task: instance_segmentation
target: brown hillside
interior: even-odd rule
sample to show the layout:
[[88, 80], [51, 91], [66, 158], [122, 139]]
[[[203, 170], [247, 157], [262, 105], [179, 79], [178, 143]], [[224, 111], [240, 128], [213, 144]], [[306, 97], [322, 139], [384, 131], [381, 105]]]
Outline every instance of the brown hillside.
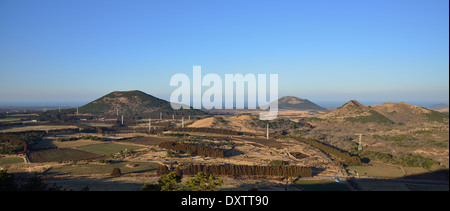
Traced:
[[374, 105], [370, 107], [374, 109], [374, 110], [382, 114], [395, 122], [399, 123], [400, 122], [406, 123], [407, 122], [418, 121], [422, 121], [426, 118], [425, 114], [431, 114], [432, 111], [428, 109], [421, 107], [408, 104], [404, 103], [393, 103], [389, 102], [379, 105]]
[[332, 118], [341, 119], [352, 117], [368, 116], [371, 115], [371, 109], [368, 107], [363, 105], [357, 101], [355, 100], [351, 100], [342, 106], [330, 112], [319, 117], [319, 118], [326, 119]]

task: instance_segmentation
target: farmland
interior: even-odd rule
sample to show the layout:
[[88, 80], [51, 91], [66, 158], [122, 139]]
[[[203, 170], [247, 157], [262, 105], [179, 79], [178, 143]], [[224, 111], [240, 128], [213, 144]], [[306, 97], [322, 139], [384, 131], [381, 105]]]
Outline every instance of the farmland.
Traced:
[[88, 145], [79, 147], [79, 149], [89, 152], [102, 155], [109, 155], [117, 153], [125, 150], [133, 150], [145, 148], [143, 147], [132, 145], [119, 144], [111, 143], [104, 143], [106, 144], [102, 144]]
[[0, 165], [4, 165], [17, 164], [25, 162], [23, 161], [25, 160], [21, 157], [0, 157]]
[[55, 162], [73, 161], [76, 160], [83, 160], [99, 158], [102, 157], [98, 154], [90, 153], [90, 152], [73, 149], [63, 148], [59, 149], [52, 149], [40, 151], [35, 151], [37, 152], [30, 153], [29, 158], [30, 162], [34, 163]]
[[126, 175], [130, 174], [155, 173], [157, 168], [160, 164], [149, 162], [140, 162], [120, 161], [112, 162], [107, 164], [97, 163], [89, 163], [73, 165], [67, 165], [51, 168], [44, 174], [51, 176], [59, 176], [66, 175], [77, 176], [100, 175], [109, 175], [113, 168], [121, 168], [122, 174]]
[[[74, 190], [79, 190], [87, 186], [92, 190], [139, 190], [145, 184], [156, 184], [159, 177], [168, 172], [175, 171], [184, 174], [184, 182], [199, 172], [218, 174], [224, 180], [223, 190], [248, 190], [252, 189], [267, 190], [319, 191], [328, 190], [345, 191], [388, 190], [446, 190], [445, 178], [449, 177], [444, 163], [438, 162], [425, 154], [401, 153], [391, 153], [386, 146], [407, 148], [413, 150], [430, 148], [441, 154], [448, 149], [448, 143], [441, 136], [446, 133], [446, 126], [438, 125], [430, 129], [395, 123], [397, 116], [390, 123], [381, 109], [376, 113], [354, 102], [333, 112], [309, 112], [308, 115], [296, 116], [296, 112], [281, 112], [287, 114], [272, 122], [261, 121], [254, 116], [244, 113], [208, 116], [159, 115], [152, 114], [144, 118], [137, 117], [126, 118], [123, 124], [112, 116], [97, 114], [61, 114], [69, 122], [61, 122], [55, 113], [47, 112], [42, 122], [16, 124], [24, 117], [14, 116], [3, 118], [2, 142], [2, 149], [5, 154], [0, 156], [0, 167], [14, 173], [28, 174], [35, 171], [50, 183]], [[376, 123], [378, 131], [361, 136], [365, 142], [362, 150], [358, 150], [353, 131], [367, 126], [371, 130]], [[394, 127], [407, 127], [410, 132], [406, 133], [385, 129], [386, 125]], [[120, 169], [120, 175], [112, 175], [113, 169]], [[360, 107], [361, 111], [357, 111], [355, 115], [348, 111]], [[439, 120], [426, 124], [441, 124]], [[151, 128], [148, 122], [148, 117], [152, 117]], [[368, 117], [354, 116], [368, 113]], [[269, 124], [269, 139], [266, 129]], [[343, 121], [338, 123], [332, 121]]]

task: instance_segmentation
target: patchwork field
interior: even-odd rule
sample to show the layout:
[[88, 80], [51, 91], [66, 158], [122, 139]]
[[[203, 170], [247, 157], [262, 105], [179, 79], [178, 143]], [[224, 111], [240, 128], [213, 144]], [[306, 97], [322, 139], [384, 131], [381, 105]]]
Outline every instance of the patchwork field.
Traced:
[[336, 182], [332, 180], [328, 179], [323, 179], [319, 180], [298, 180], [293, 183], [299, 186], [305, 191], [349, 191], [351, 190], [347, 184], [346, 183]]
[[[284, 113], [288, 118], [281, 118], [271, 122], [263, 122], [248, 114], [236, 116], [224, 115], [197, 117], [191, 122], [185, 121], [185, 128], [181, 127], [180, 116], [175, 120], [165, 120], [161, 130], [148, 131], [146, 119], [126, 120], [124, 125], [111, 125], [84, 120], [77, 126], [83, 128], [89, 125], [92, 127], [83, 131], [73, 130], [51, 133], [36, 139], [31, 135], [25, 133], [19, 137], [29, 141], [28, 152], [29, 163], [22, 157], [25, 153], [20, 152], [12, 156], [6, 152], [0, 159], [0, 166], [11, 172], [22, 174], [37, 172], [53, 183], [78, 191], [87, 185], [92, 190], [139, 190], [144, 183], [156, 184], [159, 177], [156, 173], [158, 166], [162, 164], [172, 169], [179, 167], [183, 168], [191, 164], [204, 165], [213, 165], [298, 166], [311, 167], [312, 178], [288, 178], [260, 177], [253, 178], [224, 176], [225, 183], [222, 190], [248, 190], [252, 189], [265, 190], [327, 191], [380, 190], [449, 190], [444, 180], [448, 178], [448, 171], [441, 174], [433, 172], [442, 169], [442, 165], [432, 168], [421, 167], [419, 164], [399, 163], [386, 150], [391, 146], [416, 147], [414, 152], [420, 154], [428, 154], [436, 152], [420, 146], [429, 143], [448, 155], [448, 139], [442, 139], [441, 134], [447, 134], [448, 126], [425, 129], [397, 124], [395, 130], [387, 130], [388, 126], [347, 121], [337, 124], [328, 119], [304, 118], [295, 113]], [[170, 141], [194, 145], [201, 149], [215, 148], [223, 150], [224, 156], [213, 156], [164, 147], [160, 144]], [[347, 152], [355, 154], [368, 161], [359, 166], [348, 166], [340, 155]], [[68, 127], [63, 125], [59, 126], [45, 125], [24, 127], [21, 125], [9, 131], [62, 129]], [[362, 137], [363, 151], [357, 151], [357, 136], [353, 135], [363, 128], [366, 132]], [[4, 147], [13, 147], [13, 140], [6, 135], [2, 139]], [[299, 141], [298, 137], [305, 137], [323, 144], [318, 146], [311, 142]], [[120, 168], [122, 177], [110, 176], [114, 168]], [[408, 128], [406, 134], [395, 134], [401, 127]], [[267, 124], [270, 129], [270, 139], [265, 139]], [[10, 117], [2, 121], [16, 121], [18, 117]], [[419, 158], [410, 156], [412, 161]], [[331, 149], [323, 147], [329, 145]]]
[[51, 130], [66, 129], [70, 129], [79, 128], [75, 126], [65, 125], [39, 125], [37, 126], [31, 126], [17, 127], [5, 129], [0, 129], [0, 132], [15, 132], [32, 131], [42, 131]]
[[51, 176], [58, 176], [69, 175], [73, 176], [88, 175], [109, 175], [112, 171], [113, 168], [120, 168], [123, 175], [129, 174], [140, 173], [155, 173], [157, 168], [159, 164], [152, 162], [138, 162], [120, 161], [116, 161], [108, 164], [87, 164], [71, 165], [67, 165], [51, 168], [46, 172], [46, 175]]
[[55, 162], [73, 161], [78, 160], [84, 160], [98, 158], [102, 157], [102, 156], [98, 154], [80, 150], [74, 149], [64, 148], [60, 148], [62, 149], [53, 149], [37, 151], [30, 153], [29, 158], [30, 162], [34, 163]]
[[5, 165], [17, 164], [25, 162], [23, 161], [25, 160], [21, 157], [0, 157], [0, 166]]
[[161, 137], [163, 138], [157, 137], [139, 137], [135, 138], [131, 138], [121, 142], [127, 143], [138, 144], [140, 145], [151, 146], [159, 145], [161, 143], [169, 141], [173, 141], [177, 139], [176, 138], [166, 137]]
[[97, 154], [104, 155], [109, 155], [117, 153], [121, 151], [130, 150], [135, 150], [144, 148], [144, 147], [133, 145], [120, 144], [112, 143], [99, 143], [101, 144], [88, 145], [79, 147], [81, 150]]
[[384, 165], [378, 163], [371, 166], [351, 166], [347, 167], [349, 174], [353, 176], [360, 176], [369, 177], [390, 178], [396, 178], [401, 177], [406, 175], [406, 172], [401, 168], [397, 166]]

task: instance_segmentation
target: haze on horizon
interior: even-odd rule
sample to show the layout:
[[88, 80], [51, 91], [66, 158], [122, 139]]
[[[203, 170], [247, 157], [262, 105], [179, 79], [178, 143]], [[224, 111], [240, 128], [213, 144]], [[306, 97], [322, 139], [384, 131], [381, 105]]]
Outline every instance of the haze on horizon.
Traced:
[[15, 104], [46, 105], [69, 105], [86, 103], [117, 90], [140, 90], [166, 100], [175, 88], [169, 86], [170, 76], [179, 73], [192, 74], [192, 65], [202, 65], [203, 75], [213, 73], [220, 75], [238, 73], [268, 74], [279, 73], [279, 96], [295, 96], [308, 99], [321, 105], [344, 102], [355, 99], [363, 103], [402, 102], [421, 105], [449, 102], [449, 2], [445, 0], [374, 0], [264, 1], [216, 1], [198, 0], [182, 1], [178, 0], [156, 1], [67, 1], [45, 0], [39, 2], [28, 0], [5, 0], [0, 2], [0, 106]]

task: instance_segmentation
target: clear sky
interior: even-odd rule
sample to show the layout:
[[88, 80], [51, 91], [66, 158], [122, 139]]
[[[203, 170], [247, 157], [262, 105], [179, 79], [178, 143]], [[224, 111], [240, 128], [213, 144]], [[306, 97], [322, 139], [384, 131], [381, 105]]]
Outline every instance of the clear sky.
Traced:
[[70, 103], [88, 102], [116, 90], [139, 90], [167, 100], [175, 87], [169, 87], [170, 77], [178, 72], [192, 75], [192, 65], [202, 65], [203, 74], [214, 73], [221, 75], [228, 73], [279, 74], [279, 96], [291, 95], [319, 102], [343, 102], [354, 99], [364, 102], [449, 102], [449, 0], [215, 0], [71, 0], [0, 0], [0, 104], [23, 102], [47, 103], [51, 102]]

